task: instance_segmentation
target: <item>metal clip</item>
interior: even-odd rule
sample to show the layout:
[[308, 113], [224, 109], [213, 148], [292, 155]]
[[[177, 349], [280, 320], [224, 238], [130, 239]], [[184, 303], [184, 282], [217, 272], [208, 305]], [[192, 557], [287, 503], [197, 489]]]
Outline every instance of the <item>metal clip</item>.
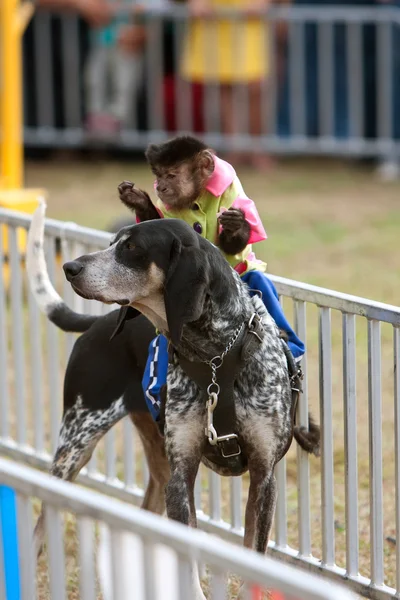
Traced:
[[257, 312], [256, 312], [254, 313], [253, 313], [249, 320], [248, 325], [249, 333], [250, 333], [256, 336], [260, 343], [263, 341], [255, 329], [256, 329], [256, 325], [254, 323], [255, 320], [257, 320], [259, 324], [260, 318]]
[[210, 445], [217, 445], [218, 436], [215, 428], [213, 424], [213, 413], [216, 407], [218, 402], [218, 398], [217, 393], [213, 392], [210, 394], [206, 404], [207, 410], [207, 426], [205, 431], [205, 435], [207, 436]]

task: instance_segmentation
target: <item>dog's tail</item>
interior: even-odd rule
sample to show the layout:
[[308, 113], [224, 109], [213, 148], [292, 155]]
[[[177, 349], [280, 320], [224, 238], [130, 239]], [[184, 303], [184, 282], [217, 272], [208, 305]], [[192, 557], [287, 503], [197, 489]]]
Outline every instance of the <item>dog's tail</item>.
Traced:
[[303, 426], [294, 426], [294, 436], [296, 440], [303, 450], [307, 452], [316, 456], [320, 456], [320, 427], [315, 422], [310, 413], [309, 416], [309, 424], [308, 429]]
[[48, 318], [52, 322], [58, 327], [64, 331], [73, 332], [83, 332], [89, 329], [90, 327], [98, 318], [97, 316], [79, 314], [71, 310], [65, 303], [54, 288], [48, 275], [43, 246], [44, 234], [44, 225], [46, 206], [45, 200], [40, 198], [38, 207], [33, 215], [28, 235], [26, 259], [26, 267], [31, 290], [41, 310]]

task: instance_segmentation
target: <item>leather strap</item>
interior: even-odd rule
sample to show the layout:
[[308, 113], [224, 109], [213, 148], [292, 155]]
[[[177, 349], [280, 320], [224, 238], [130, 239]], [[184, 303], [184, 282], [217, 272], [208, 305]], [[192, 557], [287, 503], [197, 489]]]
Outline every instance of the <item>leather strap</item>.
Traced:
[[[220, 387], [218, 402], [213, 414], [213, 423], [219, 438], [227, 435], [228, 439], [220, 441], [217, 444], [223, 458], [227, 458], [239, 455], [241, 450], [236, 436], [231, 437], [237, 430], [237, 425], [235, 405], [233, 397], [234, 393], [234, 384], [241, 370], [263, 340], [265, 333], [260, 316], [255, 312], [229, 352], [225, 357], [222, 365], [217, 370], [217, 382]], [[205, 404], [208, 398], [207, 389], [211, 382], [212, 369], [207, 363], [191, 361], [173, 352], [184, 372], [200, 387], [203, 392]], [[282, 338], [282, 343], [287, 361], [292, 393], [292, 418], [294, 423], [295, 419], [297, 402], [301, 391], [301, 383], [302, 375], [301, 370], [295, 362], [287, 343]]]
[[[248, 336], [248, 331], [245, 327], [242, 334], [239, 336], [234, 345], [224, 359], [222, 366], [217, 371], [217, 382], [220, 387], [220, 392], [218, 396], [218, 402], [213, 415], [213, 423], [219, 437], [228, 436], [235, 433], [237, 428], [235, 404], [233, 398], [234, 388], [234, 384], [237, 377], [244, 365], [242, 354], [243, 339]], [[207, 400], [207, 389], [211, 382], [211, 376], [212, 372], [209, 365], [201, 362], [193, 362], [181, 356], [178, 356], [179, 363], [187, 375], [203, 390], [205, 403]], [[218, 446], [223, 457], [228, 457], [240, 454], [241, 450], [236, 437], [218, 442]]]

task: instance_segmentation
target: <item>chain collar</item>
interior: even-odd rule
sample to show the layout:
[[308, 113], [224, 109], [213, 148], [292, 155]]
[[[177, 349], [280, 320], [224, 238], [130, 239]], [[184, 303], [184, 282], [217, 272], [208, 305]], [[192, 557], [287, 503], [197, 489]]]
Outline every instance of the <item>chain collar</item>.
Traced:
[[214, 357], [210, 360], [200, 360], [204, 363], [211, 367], [213, 371], [221, 367], [223, 363], [224, 358], [229, 352], [232, 348], [237, 340], [244, 326], [244, 321], [235, 331], [232, 337], [226, 347], [224, 351], [219, 355]]

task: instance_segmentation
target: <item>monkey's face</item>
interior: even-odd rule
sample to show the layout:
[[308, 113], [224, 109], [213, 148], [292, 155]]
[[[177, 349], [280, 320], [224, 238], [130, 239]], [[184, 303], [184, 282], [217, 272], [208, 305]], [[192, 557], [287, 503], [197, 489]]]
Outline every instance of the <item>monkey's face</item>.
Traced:
[[182, 209], [190, 207], [197, 198], [199, 197], [208, 177], [208, 173], [205, 173], [203, 169], [199, 169], [194, 161], [168, 168], [160, 168], [162, 167], [153, 168], [153, 172], [156, 176], [156, 192], [161, 201], [172, 208], [177, 209]]

